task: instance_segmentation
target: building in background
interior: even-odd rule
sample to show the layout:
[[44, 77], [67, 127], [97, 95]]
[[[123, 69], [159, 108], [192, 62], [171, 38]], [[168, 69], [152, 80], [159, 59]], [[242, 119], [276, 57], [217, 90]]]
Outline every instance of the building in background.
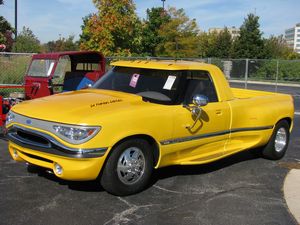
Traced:
[[[234, 27], [227, 27], [228, 30], [231, 35], [232, 39], [236, 39], [240, 34], [240, 29], [233, 26]], [[215, 32], [219, 33], [225, 29], [226, 28], [210, 28], [209, 31], [209, 33]]]
[[295, 52], [300, 53], [300, 23], [299, 23], [294, 26], [296, 27], [290, 28], [285, 30], [285, 39], [289, 47], [293, 49]]

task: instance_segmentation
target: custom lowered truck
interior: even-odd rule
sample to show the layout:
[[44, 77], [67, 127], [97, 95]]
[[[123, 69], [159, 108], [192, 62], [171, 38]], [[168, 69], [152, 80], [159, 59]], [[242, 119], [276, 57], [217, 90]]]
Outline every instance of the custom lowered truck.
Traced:
[[292, 97], [288, 95], [258, 91], [230, 88], [221, 70], [215, 66], [198, 62], [184, 61], [149, 61], [118, 61], [112, 63], [113, 68], [109, 71], [89, 89], [68, 92], [24, 102], [13, 107], [8, 115], [6, 123], [9, 141], [9, 151], [13, 159], [49, 169], [59, 178], [78, 181], [98, 179], [105, 190], [116, 195], [128, 195], [136, 193], [146, 188], [154, 169], [171, 165], [191, 165], [208, 163], [247, 149], [258, 148], [266, 158], [276, 160], [283, 157], [288, 147], [289, 136], [293, 126], [294, 105]]

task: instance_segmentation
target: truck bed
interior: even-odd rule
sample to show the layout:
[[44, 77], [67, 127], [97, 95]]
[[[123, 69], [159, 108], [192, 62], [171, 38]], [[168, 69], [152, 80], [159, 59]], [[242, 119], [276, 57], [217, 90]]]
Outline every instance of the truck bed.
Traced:
[[231, 90], [235, 98], [242, 99], [244, 99], [256, 97], [272, 96], [279, 95], [283, 95], [285, 94], [281, 94], [272, 92], [261, 91], [255, 90], [244, 89], [236, 88], [231, 88]]

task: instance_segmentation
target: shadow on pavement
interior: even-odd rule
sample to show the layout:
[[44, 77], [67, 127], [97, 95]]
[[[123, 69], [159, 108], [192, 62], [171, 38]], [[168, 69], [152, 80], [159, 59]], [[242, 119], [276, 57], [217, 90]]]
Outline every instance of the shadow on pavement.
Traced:
[[69, 189], [78, 191], [89, 192], [102, 192], [103, 190], [98, 179], [93, 181], [69, 181], [61, 179], [57, 177], [50, 171], [44, 168], [32, 165], [28, 165], [26, 170], [30, 173], [36, 174], [39, 176], [47, 179], [57, 183], [61, 185], [67, 185]]
[[[206, 164], [201, 165], [185, 166], [171, 166], [155, 170], [149, 185], [148, 188], [155, 184], [159, 180], [160, 180], [180, 175], [198, 175], [210, 173], [230, 166], [241, 162], [256, 159], [260, 157], [260, 149], [252, 149], [254, 150], [244, 151], [214, 162]], [[100, 192], [104, 191], [100, 184], [100, 180], [99, 179], [92, 181], [68, 181], [57, 178], [53, 173], [46, 169], [32, 165], [28, 165], [27, 170], [31, 173], [37, 174], [39, 176], [55, 182], [61, 185], [67, 185], [70, 189], [78, 191], [89, 192]]]
[[170, 177], [182, 175], [198, 175], [210, 173], [230, 166], [241, 162], [255, 159], [263, 157], [260, 155], [261, 149], [252, 149], [247, 151], [243, 151], [219, 160], [214, 162], [209, 163], [200, 165], [186, 166], [187, 165], [181, 166], [181, 165], [162, 168], [156, 171], [153, 177], [155, 179], [153, 183], [153, 184], [157, 182], [157, 181], [161, 179], [165, 179]]

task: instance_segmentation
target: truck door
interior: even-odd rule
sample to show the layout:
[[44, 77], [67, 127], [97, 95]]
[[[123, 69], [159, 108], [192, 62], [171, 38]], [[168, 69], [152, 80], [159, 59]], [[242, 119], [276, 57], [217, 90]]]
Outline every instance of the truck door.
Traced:
[[[224, 146], [229, 137], [230, 121], [230, 109], [227, 102], [219, 102], [213, 83], [207, 71], [191, 71], [187, 77], [187, 87], [184, 99], [184, 104], [192, 106], [192, 98], [196, 95], [205, 95], [208, 99], [208, 105], [201, 107], [202, 111], [199, 120], [195, 121], [195, 117], [187, 107], [179, 106], [174, 113], [174, 124], [173, 139], [169, 142], [164, 144], [172, 144], [179, 164], [189, 164], [207, 162], [213, 159], [220, 157], [224, 154]], [[191, 126], [195, 123], [194, 127]]]
[[47, 96], [53, 93], [51, 91], [49, 88], [49, 77], [50, 77], [55, 66], [55, 60], [47, 59], [33, 59], [31, 63], [27, 73], [25, 77], [25, 99], [32, 99]]

